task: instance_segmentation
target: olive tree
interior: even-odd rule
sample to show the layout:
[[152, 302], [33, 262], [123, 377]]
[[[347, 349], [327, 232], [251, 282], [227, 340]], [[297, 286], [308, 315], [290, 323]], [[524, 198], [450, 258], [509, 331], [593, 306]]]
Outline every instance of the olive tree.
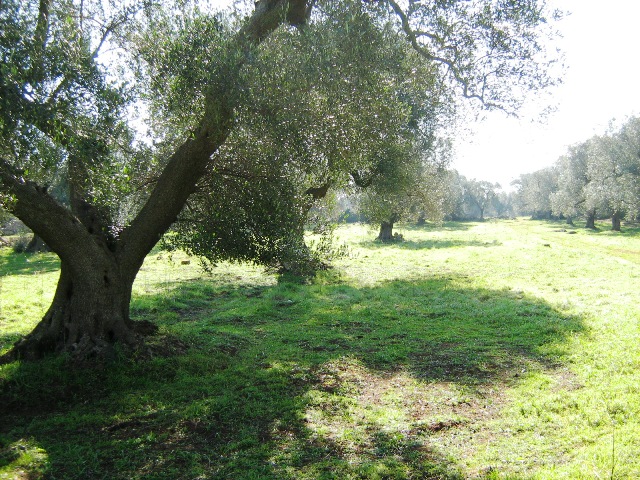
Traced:
[[519, 213], [531, 215], [533, 219], [548, 219], [553, 217], [551, 198], [558, 188], [557, 182], [558, 178], [556, 167], [552, 166], [530, 173], [522, 175], [512, 183], [516, 188], [515, 199]]
[[619, 130], [613, 133], [596, 137], [592, 141], [587, 169], [589, 176], [593, 179], [586, 187], [586, 196], [588, 205], [610, 216], [613, 230], [619, 231], [621, 227], [621, 220], [625, 218], [634, 219], [640, 210], [640, 119], [632, 118], [625, 123]]
[[448, 90], [442, 88], [442, 81], [437, 70], [422, 68], [415, 54], [409, 50], [405, 57], [405, 70], [413, 73], [411, 81], [396, 82], [391, 93], [396, 100], [405, 106], [406, 116], [396, 130], [384, 132], [383, 140], [366, 149], [367, 155], [365, 169], [351, 170], [351, 178], [356, 194], [359, 212], [370, 223], [380, 225], [378, 240], [385, 242], [394, 240], [393, 230], [394, 224], [402, 220], [412, 220], [424, 221], [427, 217], [439, 221], [442, 217], [444, 197], [443, 173], [450, 160], [451, 146], [449, 141], [441, 132], [453, 121], [454, 111]]
[[502, 191], [500, 184], [474, 179], [468, 179], [453, 169], [447, 173], [447, 197], [445, 209], [445, 217], [454, 220], [478, 220], [483, 221], [486, 213], [490, 212], [496, 216], [513, 215], [512, 195]]
[[[84, 358], [108, 350], [114, 342], [134, 347], [140, 340], [141, 331], [128, 312], [133, 282], [147, 254], [177, 219], [207, 173], [220, 166], [218, 153], [233, 133], [246, 96], [247, 80], [258, 73], [256, 60], [275, 50], [261, 47], [280, 28], [301, 36], [323, 16], [315, 17], [317, 8], [333, 2], [298, 0], [259, 0], [253, 7], [238, 11], [229, 26], [218, 16], [206, 13], [194, 24], [188, 24], [184, 9], [198, 10], [197, 2], [123, 2], [106, 9], [98, 0], [3, 0], [0, 4], [0, 184], [1, 206], [15, 215], [44, 240], [61, 259], [60, 278], [50, 307], [33, 331], [15, 345], [2, 361], [39, 357], [49, 352], [69, 351]], [[546, 35], [554, 15], [540, 0], [522, 2], [452, 1], [431, 3], [411, 2], [405, 7], [394, 1], [358, 2], [354, 0], [343, 3], [356, 6], [373, 25], [390, 19], [388, 28], [407, 41], [426, 63], [439, 69], [444, 86], [488, 109], [517, 110], [526, 91], [547, 87], [554, 82], [541, 40]], [[135, 134], [140, 125], [130, 114], [142, 102], [152, 115], [170, 114], [143, 138]], [[50, 195], [49, 186], [61, 174], [68, 191], [68, 203]], [[158, 39], [151, 44], [159, 55], [143, 56], [144, 37]], [[349, 30], [348, 16], [333, 24], [336, 29]], [[175, 36], [167, 40], [153, 32], [174, 31]], [[208, 65], [206, 69], [189, 69], [190, 61]], [[366, 72], [353, 71], [355, 77], [366, 81]], [[311, 56], [314, 45], [304, 44]], [[188, 51], [187, 57], [170, 53]], [[102, 53], [105, 45], [112, 54]]]
[[[315, 25], [307, 27], [303, 37], [294, 31], [281, 30], [262, 43], [263, 55], [253, 61], [259, 74], [247, 79], [246, 99], [236, 111], [236, 127], [216, 154], [216, 166], [203, 177], [177, 222], [181, 235], [171, 237], [174, 244], [214, 261], [224, 258], [255, 261], [289, 272], [310, 273], [314, 266], [320, 267], [324, 264], [310, 253], [303, 239], [306, 216], [312, 205], [333, 190], [344, 190], [352, 183], [367, 184], [372, 192], [375, 182], [387, 165], [377, 157], [386, 155], [393, 150], [430, 142], [436, 123], [449, 118], [452, 106], [437, 69], [422, 60], [391, 27], [389, 19], [372, 22], [368, 13], [355, 4], [339, 5], [318, 6]], [[406, 176], [413, 168], [407, 156], [396, 155], [395, 167]], [[343, 30], [335, 27], [348, 21], [350, 28]], [[210, 199], [211, 192], [216, 192], [215, 200]]]
[[567, 223], [571, 223], [573, 218], [582, 217], [586, 218], [586, 228], [595, 228], [596, 208], [595, 202], [587, 201], [587, 189], [592, 180], [588, 167], [589, 158], [594, 147], [594, 138], [585, 142], [570, 147], [566, 155], [562, 156], [556, 163], [558, 174], [558, 190], [551, 195], [551, 207], [554, 215], [567, 217]]
[[438, 222], [443, 218], [446, 195], [445, 172], [444, 166], [434, 162], [425, 151], [412, 151], [412, 146], [405, 146], [404, 150], [400, 145], [394, 144], [380, 153], [380, 156], [375, 166], [375, 174], [371, 176], [365, 187], [358, 194], [358, 210], [370, 224], [380, 225], [377, 240], [384, 242], [394, 241], [396, 238], [393, 233], [394, 225], [400, 221], [416, 221], [430, 219]]
[[473, 179], [465, 181], [464, 187], [465, 201], [477, 210], [479, 221], [484, 221], [485, 210], [489, 207], [497, 195], [497, 190], [500, 189], [500, 184]]

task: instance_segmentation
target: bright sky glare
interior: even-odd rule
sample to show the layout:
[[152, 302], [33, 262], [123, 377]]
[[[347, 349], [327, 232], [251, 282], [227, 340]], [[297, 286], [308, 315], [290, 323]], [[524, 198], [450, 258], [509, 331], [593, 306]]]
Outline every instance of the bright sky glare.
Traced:
[[[564, 37], [557, 43], [564, 52], [567, 69], [563, 84], [553, 92], [552, 102], [558, 109], [541, 125], [533, 114], [524, 113], [520, 119], [507, 118], [504, 114], [496, 113], [470, 126], [476, 134], [458, 139], [453, 167], [466, 177], [500, 183], [505, 188], [521, 174], [531, 172], [551, 165], [565, 152], [568, 145], [578, 143], [606, 130], [611, 120], [621, 121], [629, 116], [640, 114], [640, 73], [638, 29], [640, 18], [640, 0], [552, 0], [548, 2], [557, 8], [573, 13], [560, 22], [559, 29]], [[540, 110], [546, 105], [538, 105]]]

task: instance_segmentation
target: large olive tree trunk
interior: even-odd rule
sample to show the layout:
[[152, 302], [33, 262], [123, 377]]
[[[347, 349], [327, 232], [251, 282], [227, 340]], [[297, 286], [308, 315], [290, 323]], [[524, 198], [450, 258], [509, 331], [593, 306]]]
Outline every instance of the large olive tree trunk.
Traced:
[[[93, 207], [81, 182], [73, 179], [74, 164], [70, 163], [71, 209], [64, 207], [34, 182], [24, 179], [22, 173], [0, 158], [0, 189], [14, 197], [13, 213], [46, 242], [61, 259], [61, 273], [53, 302], [44, 317], [31, 333], [17, 343], [9, 353], [0, 358], [0, 364], [20, 358], [33, 359], [51, 352], [69, 351], [83, 357], [98, 355], [117, 342], [132, 346], [139, 341], [138, 330], [129, 315], [132, 285], [145, 257], [175, 220], [208, 167], [213, 154], [227, 138], [232, 124], [235, 105], [231, 102], [236, 96], [228, 92], [228, 77], [237, 72], [219, 72], [220, 81], [211, 85], [205, 112], [195, 133], [172, 154], [145, 204], [130, 225], [117, 236], [109, 236], [109, 221]], [[304, 24], [308, 15], [307, 0], [261, 0], [256, 3], [255, 11], [228, 46], [235, 52], [247, 54], [282, 23], [286, 21], [293, 25]], [[239, 54], [236, 69], [241, 67], [244, 56]]]
[[612, 215], [612, 220], [611, 218], [612, 224], [612, 230], [615, 231], [621, 231], [621, 215], [617, 212]]
[[380, 227], [379, 234], [377, 238], [378, 241], [389, 242], [393, 241], [393, 229], [394, 223], [389, 221], [382, 221]]
[[59, 279], [53, 302], [41, 321], [31, 333], [16, 344], [12, 352], [14, 358], [37, 359], [52, 351], [67, 351], [84, 358], [102, 355], [110, 350], [112, 343], [119, 342], [128, 345], [134, 345], [137, 340], [134, 324], [129, 317], [129, 303], [131, 296], [132, 281], [121, 277], [116, 268], [96, 268], [82, 273], [72, 273], [72, 269], [63, 262]]
[[596, 210], [594, 209], [587, 212], [586, 224], [585, 228], [591, 229], [595, 230], [595, 224]]
[[393, 230], [394, 224], [400, 220], [400, 216], [396, 214], [392, 214], [387, 220], [381, 222], [380, 227], [379, 234], [376, 240], [383, 242], [392, 242], [396, 240], [393, 234]]

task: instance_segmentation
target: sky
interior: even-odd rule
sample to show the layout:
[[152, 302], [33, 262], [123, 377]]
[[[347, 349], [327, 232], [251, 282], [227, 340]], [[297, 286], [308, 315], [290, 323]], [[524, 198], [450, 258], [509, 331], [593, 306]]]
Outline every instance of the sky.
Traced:
[[[619, 122], [632, 115], [640, 115], [640, 38], [637, 33], [640, 20], [640, 0], [550, 0], [552, 6], [572, 13], [557, 25], [563, 36], [556, 44], [564, 51], [567, 69], [561, 86], [553, 90], [550, 99], [545, 98], [545, 103], [532, 102], [517, 120], [500, 113], [490, 114], [486, 119], [468, 125], [473, 134], [463, 134], [456, 140], [453, 167], [466, 177], [500, 183], [507, 190], [511, 182], [523, 173], [529, 173], [551, 165], [566, 151], [567, 146], [581, 142], [596, 134], [604, 133], [612, 120]], [[540, 113], [544, 108], [550, 101], [556, 110], [541, 123]]]

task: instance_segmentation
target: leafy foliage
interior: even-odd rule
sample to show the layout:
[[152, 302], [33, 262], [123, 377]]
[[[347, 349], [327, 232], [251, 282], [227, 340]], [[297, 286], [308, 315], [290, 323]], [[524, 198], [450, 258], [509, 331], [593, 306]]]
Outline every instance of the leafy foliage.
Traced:
[[438, 63], [445, 69], [452, 86], [464, 97], [478, 100], [480, 105], [488, 109], [498, 109], [513, 113], [522, 105], [527, 91], [543, 89], [559, 82], [559, 77], [548, 74], [559, 66], [557, 53], [550, 56], [542, 40], [554, 36], [553, 22], [562, 16], [562, 12], [548, 10], [534, 1], [519, 1], [475, 2], [461, 1], [409, 2], [409, 9], [403, 10], [399, 3], [391, 0], [390, 4], [414, 48], [425, 58]]
[[333, 3], [319, 7], [316, 22], [303, 31], [282, 30], [269, 39], [242, 72], [242, 105], [237, 111], [234, 129], [226, 143], [215, 156], [215, 164], [201, 182], [179, 222], [180, 235], [171, 238], [174, 244], [214, 261], [233, 258], [266, 264], [300, 262], [307, 254], [302, 235], [308, 212], [314, 202], [327, 194], [328, 188], [346, 188], [354, 176], [386, 177], [387, 185], [414, 174], [411, 156], [418, 158], [421, 149], [430, 148], [437, 124], [450, 117], [451, 107], [436, 70], [418, 59], [393, 30], [388, 21], [383, 22], [359, 3]]
[[500, 184], [466, 178], [454, 170], [449, 170], [444, 177], [444, 188], [446, 192], [443, 210], [446, 218], [450, 220], [483, 220], [487, 215], [499, 217], [513, 216], [513, 201], [512, 194], [502, 191]]
[[[394, 2], [259, 0], [250, 9], [236, 5], [231, 15], [212, 14], [196, 0], [104, 2], [100, 0], [8, 0], [0, 3], [0, 189], [2, 206], [16, 215], [60, 256], [63, 274], [47, 317], [3, 362], [23, 354], [35, 358], [50, 350], [92, 353], [119, 341], [132, 346], [139, 338], [129, 314], [132, 284], [147, 254], [177, 219], [186, 249], [215, 259], [232, 257], [268, 263], [290, 251], [304, 252], [301, 221], [312, 197], [345, 185], [355, 176], [375, 170], [375, 163], [385, 149], [408, 152], [424, 139], [428, 151], [442, 116], [456, 96], [474, 98], [481, 107], [513, 111], [527, 88], [539, 89], [554, 83], [555, 76], [548, 62], [537, 62], [549, 20], [555, 16], [539, 2], [447, 1], [424, 5], [412, 1], [405, 11]], [[264, 214], [282, 208], [275, 216]]]
[[528, 210], [546, 211], [572, 218], [578, 216], [587, 217], [588, 225], [593, 228], [595, 216], [612, 218], [614, 229], [619, 230], [619, 221], [625, 218], [632, 220], [639, 218], [640, 206], [640, 119], [633, 117], [624, 122], [620, 128], [604, 135], [595, 136], [569, 148], [567, 154], [561, 157], [552, 168], [521, 176], [519, 182], [519, 197]]
[[551, 217], [552, 213], [551, 196], [557, 189], [557, 171], [555, 167], [550, 167], [522, 175], [513, 183], [516, 187], [516, 192], [515, 199], [520, 213], [532, 215], [533, 219], [547, 219]]
[[612, 134], [595, 138], [590, 153], [587, 169], [592, 181], [586, 186], [587, 202], [591, 207], [596, 208], [601, 212], [620, 219], [627, 217], [631, 219], [637, 218], [640, 207], [640, 119], [632, 118], [622, 126], [620, 130]]
[[444, 165], [440, 164], [431, 156], [438, 147], [432, 146], [432, 152], [418, 151], [414, 145], [395, 145], [383, 151], [375, 167], [375, 174], [369, 186], [361, 191], [358, 196], [358, 210], [371, 223], [385, 223], [392, 224], [402, 220], [429, 220], [440, 221], [444, 217], [446, 200], [449, 193], [446, 187], [445, 179], [447, 175]]
[[587, 141], [580, 144], [570, 147], [566, 155], [562, 156], [557, 162], [558, 166], [558, 191], [551, 195], [551, 201], [553, 213], [557, 215], [564, 215], [570, 218], [584, 216], [588, 211], [596, 208], [595, 204], [587, 204], [586, 193], [586, 186], [592, 181], [588, 171], [588, 161], [591, 149], [592, 151], [591, 141]]
[[472, 179], [466, 182], [465, 194], [466, 200], [476, 208], [479, 213], [479, 219], [484, 220], [485, 211], [492, 201], [496, 198], [497, 194], [496, 190], [500, 187], [499, 184], [492, 184], [491, 182]]
[[[60, 202], [68, 205], [73, 195], [81, 196], [85, 202], [92, 202], [113, 222], [121, 216], [117, 214], [122, 205], [122, 197], [131, 191], [131, 175], [141, 167], [142, 157], [130, 147], [134, 136], [124, 122], [125, 109], [131, 100], [123, 81], [117, 82], [97, 60], [106, 36], [118, 28], [118, 22], [127, 8], [106, 15], [97, 4], [86, 2], [85, 9], [80, 11], [72, 2], [41, 1], [15, 2], [11, 0], [3, 3], [0, 12], [0, 50], [3, 56], [0, 77], [0, 153], [4, 161], [10, 162], [25, 177], [49, 188]], [[11, 199], [5, 196], [5, 207], [11, 208]]]
[[[214, 114], [206, 106], [216, 94], [237, 107], [235, 143], [259, 138], [253, 153], [268, 157], [271, 170], [277, 152], [279, 166], [272, 171], [298, 172], [297, 191], [326, 182], [344, 187], [351, 172], [369, 170], [388, 142], [408, 128], [422, 131], [423, 138], [431, 138], [446, 107], [453, 107], [452, 94], [460, 87], [464, 96], [480, 99], [489, 108], [512, 109], [515, 100], [497, 80], [508, 76], [520, 78], [523, 86], [539, 88], [552, 83], [540, 63], [531, 61], [543, 52], [538, 36], [546, 35], [540, 27], [557, 13], [510, 2], [498, 7], [457, 2], [437, 3], [429, 7], [413, 2], [405, 13], [394, 3], [320, 2], [312, 9], [312, 22], [303, 32], [284, 28], [246, 58], [246, 52], [235, 49], [230, 39], [242, 27], [242, 7], [233, 15], [211, 14], [196, 2], [124, 3], [117, 9], [104, 9], [100, 2], [42, 1], [14, 2], [2, 2], [0, 44], [3, 54], [0, 84], [2, 156], [34, 180], [60, 189], [58, 197], [63, 204], [75, 196], [101, 212], [107, 230], [116, 234], [138, 213], [168, 157], [205, 116]], [[134, 99], [148, 121], [150, 139], [137, 143], [125, 122], [125, 107]], [[231, 157], [236, 146], [219, 153], [217, 158]], [[100, 55], [106, 46], [116, 54]], [[480, 84], [487, 96], [477, 94]], [[412, 49], [402, 40], [408, 35]], [[418, 91], [429, 93], [418, 100]]]

